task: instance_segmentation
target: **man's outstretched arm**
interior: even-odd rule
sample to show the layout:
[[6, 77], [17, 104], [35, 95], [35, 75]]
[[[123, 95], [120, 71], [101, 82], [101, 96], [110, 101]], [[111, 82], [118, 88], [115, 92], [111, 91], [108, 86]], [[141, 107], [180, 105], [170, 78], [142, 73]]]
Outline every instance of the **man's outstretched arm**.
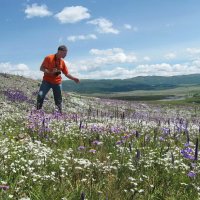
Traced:
[[76, 82], [77, 83], [81, 82], [80, 81], [79, 79], [75, 77], [70, 74], [65, 75], [66, 77]]

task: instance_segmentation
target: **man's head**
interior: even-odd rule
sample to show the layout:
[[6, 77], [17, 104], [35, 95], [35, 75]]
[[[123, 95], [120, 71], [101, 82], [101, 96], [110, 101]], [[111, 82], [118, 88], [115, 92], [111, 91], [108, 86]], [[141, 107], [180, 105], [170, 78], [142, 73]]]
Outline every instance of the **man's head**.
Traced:
[[58, 47], [58, 51], [57, 54], [59, 57], [64, 58], [67, 54], [68, 49], [67, 48], [65, 45], [61, 45]]

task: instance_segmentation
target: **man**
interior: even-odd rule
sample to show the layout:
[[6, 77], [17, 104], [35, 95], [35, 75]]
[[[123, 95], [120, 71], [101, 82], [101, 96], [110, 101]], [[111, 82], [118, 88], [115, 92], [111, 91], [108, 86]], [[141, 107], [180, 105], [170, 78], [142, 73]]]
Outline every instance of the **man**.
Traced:
[[64, 45], [60, 45], [62, 46], [59, 46], [56, 54], [53, 54], [46, 56], [40, 68], [41, 71], [44, 72], [43, 80], [41, 85], [39, 91], [37, 98], [37, 109], [41, 109], [43, 104], [44, 99], [46, 95], [52, 87], [54, 98], [55, 104], [58, 108], [61, 113], [62, 111], [62, 101], [61, 86], [62, 80], [61, 73], [62, 73], [68, 78], [78, 83], [81, 81], [79, 79], [69, 74], [68, 69], [63, 59], [67, 54], [68, 48]]

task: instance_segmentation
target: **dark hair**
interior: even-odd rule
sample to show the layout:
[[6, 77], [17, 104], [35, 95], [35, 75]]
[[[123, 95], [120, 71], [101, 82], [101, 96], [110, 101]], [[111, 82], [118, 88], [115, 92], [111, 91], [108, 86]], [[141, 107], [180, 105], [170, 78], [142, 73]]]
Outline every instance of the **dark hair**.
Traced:
[[58, 50], [65, 51], [67, 51], [67, 47], [64, 45], [62, 45], [58, 47]]

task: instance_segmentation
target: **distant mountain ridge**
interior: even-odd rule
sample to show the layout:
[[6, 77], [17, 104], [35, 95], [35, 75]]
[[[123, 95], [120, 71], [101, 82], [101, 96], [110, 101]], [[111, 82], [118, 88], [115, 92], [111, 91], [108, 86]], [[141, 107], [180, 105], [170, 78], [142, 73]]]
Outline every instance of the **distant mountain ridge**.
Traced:
[[72, 81], [67, 80], [63, 82], [63, 90], [65, 91], [72, 92], [76, 92], [84, 94], [99, 93], [121, 92], [125, 92], [137, 90], [159, 90], [170, 89], [186, 85], [199, 85], [200, 83], [200, 74], [190, 74], [192, 75], [188, 75], [168, 76], [170, 77], [162, 76], [140, 76], [132, 78], [126, 79], [105, 79], [97, 80], [87, 79], [81, 80], [81, 84], [77, 84]]

